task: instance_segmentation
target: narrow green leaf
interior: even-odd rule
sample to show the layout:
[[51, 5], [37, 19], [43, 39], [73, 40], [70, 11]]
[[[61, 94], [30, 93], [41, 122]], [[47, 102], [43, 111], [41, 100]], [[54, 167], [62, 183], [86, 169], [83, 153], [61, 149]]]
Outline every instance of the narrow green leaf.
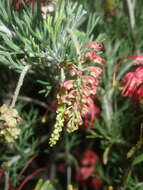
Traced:
[[133, 164], [134, 165], [141, 164], [139, 163], [143, 162], [143, 153], [139, 155], [134, 159]]

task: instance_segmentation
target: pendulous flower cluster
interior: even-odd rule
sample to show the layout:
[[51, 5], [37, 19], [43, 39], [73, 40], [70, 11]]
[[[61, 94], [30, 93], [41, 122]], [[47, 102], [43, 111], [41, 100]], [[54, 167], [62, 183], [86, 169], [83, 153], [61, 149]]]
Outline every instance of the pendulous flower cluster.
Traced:
[[[84, 55], [80, 57], [80, 63], [72, 63], [66, 62], [60, 63], [60, 67], [64, 68], [68, 68], [71, 79], [70, 80], [66, 80], [60, 83], [57, 101], [58, 102], [57, 109], [58, 110], [57, 115], [55, 127], [50, 139], [50, 146], [54, 146], [59, 138], [59, 134], [62, 130], [65, 124], [67, 132], [72, 132], [78, 129], [80, 125], [84, 125], [87, 129], [93, 127], [95, 119], [99, 114], [100, 110], [95, 104], [96, 99], [95, 98], [98, 87], [100, 83], [100, 78], [103, 71], [101, 67], [105, 63], [105, 59], [98, 55], [101, 54], [101, 50], [104, 48], [102, 43], [94, 41], [83, 46], [84, 50]], [[61, 110], [58, 109], [62, 106], [63, 109]], [[58, 118], [60, 114], [60, 120]], [[60, 122], [60, 127], [59, 125]]]

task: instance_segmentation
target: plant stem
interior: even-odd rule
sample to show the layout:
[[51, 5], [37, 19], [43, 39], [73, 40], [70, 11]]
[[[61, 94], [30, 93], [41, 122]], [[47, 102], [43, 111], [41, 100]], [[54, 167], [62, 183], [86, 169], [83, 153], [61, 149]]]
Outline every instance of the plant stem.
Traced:
[[[48, 108], [48, 104], [47, 104], [44, 102], [40, 101], [40, 100], [25, 96], [18, 96], [18, 98], [16, 99], [24, 101], [29, 103], [38, 105], [46, 109]], [[4, 96], [8, 97], [12, 97], [12, 95], [10, 94], [8, 94]]]
[[14, 107], [18, 97], [21, 87], [23, 84], [24, 79], [26, 74], [30, 68], [32, 66], [30, 65], [26, 65], [22, 71], [19, 78], [16, 89], [15, 90], [13, 97], [12, 102], [10, 106], [12, 109]]
[[127, 168], [123, 176], [123, 180], [122, 187], [125, 188], [125, 187], [128, 183], [129, 178], [132, 171], [132, 163], [130, 163], [130, 164]]
[[32, 162], [38, 155], [37, 154], [33, 156], [27, 161], [26, 165], [21, 169], [21, 170], [19, 174], [20, 175], [22, 175], [26, 170]]
[[9, 190], [9, 172], [6, 172], [5, 175], [5, 185], [4, 190]]
[[23, 188], [27, 183], [28, 182], [35, 176], [42, 172], [47, 170], [47, 168], [39, 168], [36, 170], [31, 174], [27, 176], [19, 186], [17, 189], [18, 190], [22, 190]]
[[65, 78], [65, 73], [63, 68], [61, 68], [61, 82], [64, 82]]
[[103, 103], [103, 108], [105, 111], [104, 119], [107, 127], [109, 131], [110, 129], [111, 131], [111, 125], [113, 117], [112, 101], [112, 94], [110, 88], [103, 97], [102, 99]]
[[49, 179], [51, 179], [51, 180], [56, 178], [56, 166], [54, 162], [52, 165], [51, 163], [51, 170]]
[[134, 30], [135, 24], [135, 8], [136, 0], [126, 0], [127, 2], [128, 9], [129, 11], [129, 15], [130, 23], [132, 31]]
[[72, 173], [71, 166], [69, 164], [67, 167], [67, 187], [70, 183], [71, 185], [71, 171]]

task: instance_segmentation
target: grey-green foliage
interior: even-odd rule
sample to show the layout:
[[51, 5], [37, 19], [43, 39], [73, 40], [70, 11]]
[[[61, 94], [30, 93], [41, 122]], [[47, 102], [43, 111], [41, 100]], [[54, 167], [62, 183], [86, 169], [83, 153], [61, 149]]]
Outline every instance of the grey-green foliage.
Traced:
[[[8, 64], [14, 67], [21, 67], [23, 64], [28, 63], [33, 65], [44, 64], [44, 66], [47, 66], [47, 62], [57, 63], [66, 59], [73, 53], [71, 39], [68, 29], [75, 31], [81, 26], [87, 17], [86, 12], [80, 4], [69, 2], [64, 2], [57, 4], [56, 9], [53, 15], [48, 15], [46, 19], [42, 18], [38, 7], [34, 14], [30, 9], [25, 7], [23, 10], [15, 11], [9, 8], [9, 2], [1, 1], [0, 8], [0, 16], [1, 20], [0, 31], [0, 36], [1, 44], [0, 49], [1, 61], [3, 58], [3, 64], [10, 63]], [[96, 17], [92, 15], [89, 19], [89, 23], [87, 26], [87, 36], [81, 31], [82, 40], [89, 37], [96, 23]], [[5, 29], [3, 31], [2, 25]], [[22, 59], [17, 59], [20, 57]], [[46, 58], [46, 62], [44, 61]]]
[[71, 53], [75, 53], [72, 48], [71, 37], [67, 30], [67, 29], [76, 30], [83, 22], [85, 18], [86, 13], [81, 6], [76, 3], [65, 3], [65, 2], [58, 4], [55, 11], [53, 15], [48, 15], [46, 19], [43, 19], [40, 13], [40, 9], [38, 7], [34, 14], [30, 9], [25, 7], [25, 9], [17, 11], [10, 9], [9, 1], [6, 2], [2, 0], [0, 4], [0, 16], [1, 20], [0, 27], [0, 43], [1, 41], [0, 50], [0, 60], [3, 64], [8, 65], [13, 68], [17, 68], [22, 69], [22, 66], [27, 63], [36, 66], [45, 66], [43, 67], [51, 66], [52, 68], [56, 67], [56, 63], [62, 61], [71, 57]]
[[[30, 70], [39, 76], [39, 80], [48, 83], [47, 88], [45, 85], [45, 94], [48, 94], [47, 89], [51, 88], [53, 82], [59, 82], [60, 78], [60, 72], [59, 63], [63, 61], [77, 61], [77, 55], [75, 46], [73, 42], [71, 34], [67, 31], [71, 30], [74, 33], [78, 40], [80, 44], [93, 40], [94, 36], [91, 35], [92, 32], [98, 20], [94, 14], [88, 15], [81, 5], [68, 1], [64, 1], [57, 3], [54, 13], [52, 15], [48, 15], [45, 19], [41, 15], [39, 6], [35, 6], [34, 13], [31, 9], [31, 7], [25, 6], [24, 8], [17, 11], [10, 7], [9, 1], [2, 0], [0, 4], [0, 63], [12, 69], [20, 71], [23, 69], [24, 65], [28, 64], [32, 65]], [[86, 29], [82, 31], [82, 24], [86, 21], [87, 25]], [[48, 81], [52, 82], [51, 86]]]
[[[70, 30], [74, 33], [78, 40], [81, 45], [89, 41], [93, 40], [94, 36], [93, 37], [92, 32], [99, 19], [97, 19], [95, 14], [87, 15], [85, 11], [82, 6], [77, 3], [72, 2], [68, 1], [64, 1], [57, 3], [54, 13], [51, 16], [50, 14], [44, 19], [41, 14], [40, 10], [40, 6], [35, 6], [34, 12], [32, 11], [30, 6], [26, 6], [22, 9], [16, 11], [10, 7], [10, 1], [2, 0], [0, 4], [0, 63], [6, 66], [11, 69], [21, 71], [26, 64], [32, 65], [30, 70], [39, 76], [39, 80], [48, 83], [59, 82], [60, 78], [60, 72], [59, 63], [63, 61], [72, 61], [76, 62], [78, 57], [76, 51], [75, 45], [73, 41], [72, 37], [69, 31]], [[83, 31], [82, 27], [86, 21], [87, 26]], [[50, 85], [44, 88], [49, 90]], [[44, 94], [48, 94], [49, 91]]]
[[138, 181], [140, 180], [135, 176], [136, 177], [131, 177], [131, 175], [128, 181], [128, 185], [127, 183], [124, 188], [126, 190], [142, 190], [143, 189], [143, 185], [142, 181]]

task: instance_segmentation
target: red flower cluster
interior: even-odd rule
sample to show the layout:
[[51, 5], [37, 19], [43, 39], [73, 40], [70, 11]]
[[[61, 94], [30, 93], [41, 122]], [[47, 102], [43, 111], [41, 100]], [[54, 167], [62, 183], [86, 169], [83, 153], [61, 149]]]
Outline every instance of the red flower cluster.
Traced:
[[98, 64], [100, 65], [104, 65], [105, 61], [105, 59], [101, 58], [103, 57], [98, 56], [94, 50], [87, 50], [85, 56], [87, 61], [93, 61]]
[[[90, 66], [83, 68], [78, 69], [74, 64], [70, 63], [63, 63], [59, 65], [62, 67], [66, 66], [71, 68], [70, 73], [71, 77], [73, 77], [77, 76], [77, 80], [67, 80], [61, 83], [60, 86], [60, 92], [61, 90], [60, 97], [60, 102], [68, 105], [68, 107], [65, 112], [66, 118], [68, 120], [70, 120], [72, 114], [70, 113], [74, 113], [76, 109], [78, 113], [76, 119], [77, 123], [80, 125], [84, 124], [85, 128], [88, 129], [93, 127], [94, 123], [96, 117], [98, 117], [100, 111], [98, 107], [95, 104], [95, 99], [96, 91], [97, 87], [99, 84], [100, 77], [102, 73], [102, 69], [100, 67], [96, 66]], [[106, 61], [101, 57], [96, 55], [98, 51], [102, 49], [103, 47], [102, 43], [96, 42], [91, 42], [83, 46], [90, 49], [91, 50], [87, 49], [86, 52], [85, 56], [82, 57], [82, 60], [84, 60], [83, 64], [87, 64], [91, 62], [88, 61], [95, 61], [93, 62], [99, 65], [103, 65]]]
[[130, 97], [139, 98], [143, 98], [143, 66], [139, 66], [134, 72], [129, 72], [125, 75], [123, 80], [121, 84], [121, 86], [123, 89], [121, 94], [123, 95], [121, 96]]
[[129, 58], [135, 58], [132, 63], [137, 66], [136, 70], [135, 71], [126, 73], [122, 80], [120, 82], [119, 88], [120, 87], [122, 91], [121, 95], [125, 97], [131, 97], [137, 99], [143, 98], [143, 66], [139, 66], [142, 64], [143, 64], [143, 54], [139, 54], [138, 56], [128, 56], [120, 61], [120, 63], [126, 59]]
[[94, 42], [90, 42], [84, 45], [83, 47], [88, 48], [85, 53], [85, 54], [83, 58], [83, 60], [89, 61], [93, 61], [95, 63], [100, 65], [104, 65], [105, 61], [106, 63], [105, 59], [104, 59], [100, 56], [96, 55], [98, 54], [101, 54], [102, 52], [101, 50], [105, 49], [104, 48], [104, 47], [103, 43], [98, 43], [100, 42], [92, 41]]
[[80, 167], [78, 169], [76, 173], [76, 180], [80, 182], [81, 184], [85, 184], [87, 180], [88, 180], [90, 176], [91, 177], [89, 186], [93, 188], [91, 189], [99, 190], [103, 184], [103, 181], [102, 180], [95, 177], [92, 177], [93, 174], [96, 169], [96, 164], [99, 163], [99, 159], [97, 154], [91, 150], [90, 149], [86, 149], [83, 153], [82, 156], [79, 157], [79, 161]]
[[78, 181], [82, 181], [86, 180], [91, 176], [95, 169], [95, 165], [96, 163], [99, 159], [96, 153], [89, 149], [86, 149], [83, 153], [81, 157], [80, 155], [79, 162], [80, 166], [78, 170], [77, 171], [76, 178]]
[[[85, 45], [85, 54], [79, 57], [79, 62], [75, 63], [67, 62], [63, 62], [58, 65], [63, 69], [68, 69], [70, 76], [74, 78], [71, 80], [66, 80], [60, 83], [59, 91], [57, 95], [57, 108], [56, 113], [57, 113], [55, 126], [49, 142], [51, 146], [55, 145], [58, 140], [59, 140], [60, 134], [65, 124], [66, 125], [66, 129], [68, 133], [78, 130], [79, 126], [84, 125], [88, 129], [93, 127], [95, 119], [98, 115], [100, 111], [98, 107], [95, 104], [95, 97], [97, 88], [99, 85], [101, 75], [103, 70], [98, 66], [104, 64], [105, 60], [99, 56], [95, 55], [103, 52], [99, 52], [103, 47], [102, 43], [96, 42], [91, 42]], [[90, 58], [85, 55], [87, 51], [94, 51], [94, 56], [91, 55]], [[93, 62], [97, 64], [97, 66], [87, 66], [87, 63], [91, 65]]]
[[98, 178], [95, 178], [95, 177], [91, 179], [90, 186], [92, 189], [93, 190], [100, 190], [103, 185], [103, 180], [102, 180]]

